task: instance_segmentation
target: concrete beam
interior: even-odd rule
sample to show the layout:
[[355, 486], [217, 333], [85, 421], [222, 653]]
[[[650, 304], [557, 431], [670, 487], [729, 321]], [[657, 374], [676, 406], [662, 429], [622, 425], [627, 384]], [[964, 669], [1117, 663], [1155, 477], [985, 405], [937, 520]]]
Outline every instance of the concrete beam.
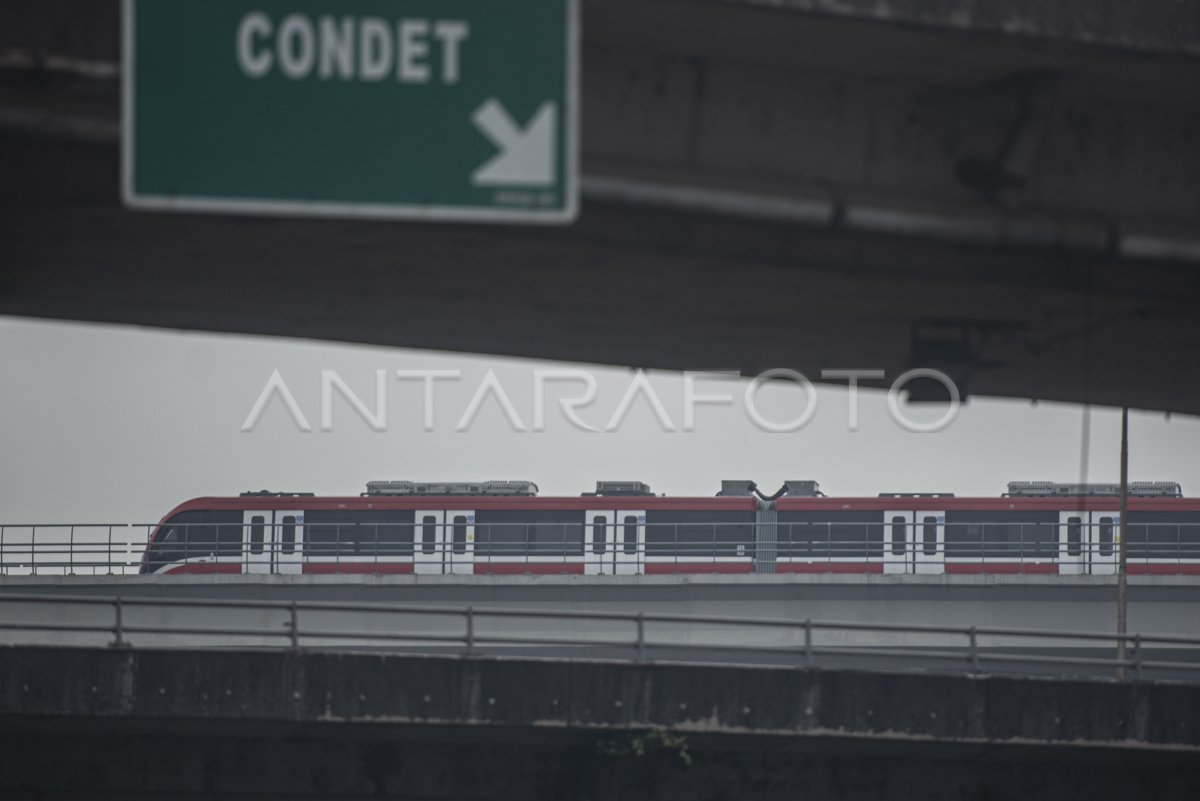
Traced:
[[903, 788], [924, 798], [958, 798], [990, 787], [989, 798], [1018, 798], [1034, 784], [1057, 798], [1116, 798], [1139, 780], [1159, 798], [1184, 798], [1200, 778], [1200, 688], [1189, 686], [833, 672], [313, 653], [9, 648], [0, 650], [0, 738], [6, 757], [0, 764], [0, 790], [93, 797], [126, 793], [267, 797], [316, 790], [344, 798], [380, 792], [405, 797], [544, 797], [621, 798], [662, 786], [659, 798], [719, 798], [734, 788], [808, 788], [814, 798], [880, 798]]
[[[24, 188], [0, 199], [0, 218], [11, 234], [0, 238], [0, 313], [503, 354], [672, 369], [798, 369], [814, 378], [827, 368], [881, 367], [891, 379], [912, 366], [942, 368], [967, 392], [1200, 413], [1200, 377], [1178, 366], [1200, 361], [1195, 263], [1200, 253], [1200, 106], [1194, 11], [1176, 3], [1083, 5], [1081, 0], [1021, 4], [833, 3], [816, 0], [727, 2], [606, 0], [584, 3], [584, 205], [579, 223], [561, 230], [186, 217], [128, 213], [117, 203], [116, 85], [49, 70], [7, 71], [0, 86], [0, 185]], [[0, 47], [110, 62], [118, 56], [116, 0], [21, 1], [0, 6]]]
[[991, 34], [1132, 50], [1155, 54], [1200, 56], [1200, 16], [1193, 7], [1170, 0], [1154, 0], [1133, 4], [1112, 0], [1037, 0], [974, 0], [970, 2], [929, 2], [925, 0], [733, 0], [726, 1], [741, 5], [774, 8], [794, 13], [822, 14], [853, 19], [912, 25], [977, 34]]
[[[984, 35], [1131, 51], [1165, 57], [1171, 56], [1200, 57], [1200, 16], [1192, 6], [1172, 0], [1143, 0], [1135, 5], [1115, 0], [972, 0], [965, 2], [929, 2], [925, 0], [695, 0], [659, 1], [653, 5], [672, 6], [675, 14], [701, 13], [704, 6], [726, 5], [747, 10], [762, 10], [795, 17], [825, 17], [852, 22], [917, 27], [963, 34]], [[113, 58], [119, 9], [118, 2], [87, 0], [10, 0], [0, 10], [0, 46], [33, 44], [48, 52], [72, 51], [83, 57]], [[589, 0], [589, 11], [602, 3]]]

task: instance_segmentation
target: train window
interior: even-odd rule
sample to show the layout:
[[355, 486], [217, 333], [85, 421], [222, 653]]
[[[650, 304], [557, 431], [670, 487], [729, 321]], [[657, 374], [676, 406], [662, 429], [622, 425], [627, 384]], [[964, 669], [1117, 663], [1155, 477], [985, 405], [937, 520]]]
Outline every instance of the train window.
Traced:
[[373, 556], [378, 555], [411, 556], [414, 549], [414, 513], [410, 511], [370, 510], [311, 510], [304, 513], [303, 548], [307, 554], [321, 556], [360, 555]]
[[779, 538], [777, 549], [779, 556], [811, 560], [840, 559], [858, 560], [882, 557], [885, 549], [885, 518], [879, 511], [832, 511], [779, 511]]
[[625, 554], [636, 554], [638, 549], [637, 534], [637, 520], [636, 516], [629, 515], [624, 518], [623, 523], [623, 549]]
[[425, 515], [422, 520], [422, 553], [427, 554], [434, 554], [436, 546], [436, 528], [437, 524], [436, 517], [432, 515]]
[[1130, 560], [1200, 558], [1200, 521], [1196, 512], [1130, 512], [1127, 528], [1128, 543], [1127, 553]]
[[990, 558], [1015, 560], [1026, 559], [1055, 559], [1059, 554], [1058, 512], [1005, 511], [989, 512], [951, 510], [946, 513], [944, 535], [944, 553], [947, 558], [970, 559]]
[[296, 529], [296, 517], [293, 515], [286, 515], [282, 517], [281, 536], [281, 549], [283, 554], [291, 554], [295, 552]]
[[870, 528], [882, 528], [878, 526], [872, 527], [859, 523], [834, 523], [829, 528], [829, 555], [836, 557], [855, 559], [864, 559], [869, 558], [871, 549], [869, 540]]
[[513, 556], [524, 555], [527, 551], [527, 533], [528, 523], [523, 520], [514, 520], [507, 517], [492, 520], [487, 513], [481, 513], [477, 516], [476, 533], [476, 553], [480, 555], [493, 556]]
[[346, 521], [344, 517], [339, 520], [330, 520], [321, 512], [306, 512], [305, 551], [311, 555], [337, 555], [353, 553], [357, 539], [355, 532], [358, 527], [355, 523]]
[[1100, 556], [1111, 556], [1114, 551], [1114, 517], [1101, 517], [1099, 521], [1098, 544], [1098, 548]]
[[577, 522], [534, 522], [529, 524], [527, 530], [529, 552], [545, 555], [552, 554], [577, 554], [581, 551], [582, 537], [582, 526]]
[[465, 554], [467, 541], [467, 520], [465, 515], [456, 515], [453, 519], [452, 542], [453, 553], [458, 554]]
[[344, 527], [343, 535], [347, 535], [344, 540], [355, 553], [370, 555], [375, 554], [378, 549], [378, 543], [379, 527], [372, 522], [366, 521]]
[[1067, 554], [1070, 556], [1079, 556], [1082, 552], [1082, 521], [1080, 517], [1069, 517], [1067, 527]]
[[413, 552], [413, 527], [411, 521], [405, 522], [392, 522], [382, 523], [377, 526], [378, 552], [382, 555], [400, 555], [411, 556]]
[[646, 517], [645, 551], [648, 556], [683, 557], [731, 557], [752, 555], [755, 541], [753, 512], [665, 511], [649, 510]]
[[1192, 522], [1179, 525], [1179, 556], [1185, 558], [1195, 558], [1200, 557], [1200, 522]]
[[937, 555], [937, 518], [933, 516], [926, 516], [923, 518], [922, 535], [923, 553], [926, 555]]
[[592, 523], [592, 552], [596, 554], [601, 554], [605, 553], [607, 544], [606, 536], [607, 520], [606, 516], [594, 516]]
[[780, 555], [807, 558], [823, 558], [829, 555], [830, 526], [828, 522], [812, 521], [805, 521], [780, 526], [777, 548]]
[[181, 540], [186, 558], [197, 558], [212, 555], [216, 549], [216, 527], [200, 521], [204, 518], [200, 517], [196, 522], [188, 524], [182, 527]]
[[250, 552], [253, 554], [263, 554], [265, 517], [261, 515], [256, 515], [251, 517], [250, 534]]
[[[197, 550], [201, 539], [209, 540], [208, 552], [215, 550], [213, 542], [214, 537], [203, 533], [204, 529], [212, 527], [203, 525], [207, 519], [207, 513], [200, 510], [180, 512], [163, 523], [150, 546], [145, 562], [141, 568], [142, 572], [153, 572], [170, 563], [180, 561], [194, 555], [189, 550], [189, 537], [194, 529], [198, 532], [195, 537]], [[239, 524], [237, 528], [237, 551], [240, 552], [240, 513], [238, 513]]]
[[229, 511], [209, 512], [207, 516], [210, 522], [216, 524], [216, 542], [215, 555], [237, 557], [241, 555], [243, 546], [242, 525], [242, 513], [239, 509]]
[[584, 512], [553, 510], [527, 510], [482, 510], [477, 513], [475, 525], [475, 553], [477, 557], [521, 557], [525, 555], [550, 556], [582, 556], [585, 549], [584, 524]]
[[1181, 557], [1188, 558], [1193, 558], [1200, 557], [1200, 522], [1192, 522], [1179, 525], [1179, 553]]
[[907, 534], [905, 517], [901, 516], [893, 516], [891, 523], [891, 552], [895, 555], [904, 555], [906, 548], [906, 542]]

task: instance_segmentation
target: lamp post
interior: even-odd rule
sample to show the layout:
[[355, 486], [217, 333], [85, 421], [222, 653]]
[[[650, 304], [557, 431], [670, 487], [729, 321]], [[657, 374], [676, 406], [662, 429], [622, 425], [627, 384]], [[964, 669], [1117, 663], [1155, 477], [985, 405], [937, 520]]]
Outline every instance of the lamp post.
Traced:
[[1126, 651], [1125, 637], [1127, 629], [1127, 535], [1128, 477], [1128, 407], [1122, 407], [1120, 467], [1120, 499], [1117, 580], [1117, 626], [1118, 644], [1117, 651], [1118, 663], [1117, 672], [1118, 678], [1124, 679]]

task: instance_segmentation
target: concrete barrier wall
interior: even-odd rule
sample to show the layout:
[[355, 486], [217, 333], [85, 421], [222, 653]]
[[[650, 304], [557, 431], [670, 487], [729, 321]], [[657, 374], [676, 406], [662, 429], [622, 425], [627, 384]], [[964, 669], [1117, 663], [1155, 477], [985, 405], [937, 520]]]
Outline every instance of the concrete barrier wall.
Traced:
[[[1008, 577], [840, 577], [819, 581], [783, 576], [697, 580], [674, 577], [379, 577], [215, 577], [9, 578], [0, 584], [0, 591], [52, 595], [115, 596], [142, 600], [160, 598], [402, 604], [431, 609], [516, 609], [545, 612], [608, 612], [727, 617], [800, 623], [805, 620], [866, 624], [1058, 630], [1107, 634], [1115, 631], [1115, 588], [1112, 581], [1089, 577], [1036, 577], [1015, 581]], [[153, 604], [128, 606], [123, 612], [126, 627], [244, 630], [247, 634], [129, 634], [132, 642], [156, 645], [286, 645], [290, 614], [284, 609], [185, 608]], [[1186, 580], [1149, 576], [1131, 581], [1130, 633], [1200, 636], [1200, 591]], [[474, 623], [479, 637], [556, 638], [601, 646], [633, 643], [637, 632], [633, 622], [481, 616]], [[433, 616], [303, 610], [297, 619], [303, 632], [382, 632], [462, 638], [467, 627], [461, 613]], [[680, 646], [751, 646], [798, 649], [804, 643], [802, 630], [779, 627], [736, 627], [697, 623], [648, 624], [647, 641]], [[115, 617], [112, 607], [26, 601], [0, 603], [0, 622], [58, 625], [80, 623], [111, 629]], [[894, 646], [965, 646], [964, 638], [913, 632], [817, 631], [812, 638], [817, 645]], [[0, 632], [0, 641], [48, 644], [105, 644], [113, 637], [108, 632]], [[981, 647], [1041, 646], [1059, 644], [993, 635], [980, 640]], [[305, 637], [306, 645], [390, 645], [368, 638]]]

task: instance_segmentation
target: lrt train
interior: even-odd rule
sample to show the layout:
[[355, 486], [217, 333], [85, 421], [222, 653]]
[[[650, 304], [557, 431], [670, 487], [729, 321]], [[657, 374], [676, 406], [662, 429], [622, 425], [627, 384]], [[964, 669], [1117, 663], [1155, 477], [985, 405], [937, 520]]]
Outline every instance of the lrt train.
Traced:
[[[966, 498], [942, 493], [882, 494], [877, 497], [826, 497], [814, 481], [790, 481], [769, 497], [748, 481], [725, 481], [716, 497], [668, 497], [655, 495], [641, 482], [598, 482], [596, 491], [576, 497], [539, 497], [532, 482], [430, 483], [375, 481], [358, 497], [317, 497], [311, 493], [249, 492], [237, 497], [194, 498], [173, 509], [153, 531], [141, 564], [141, 573], [420, 574], [685, 574], [689, 573], [1004, 574], [1115, 574], [1120, 541], [1119, 488], [1115, 485], [1012, 482], [1000, 497]], [[1200, 574], [1200, 500], [1184, 498], [1177, 482], [1134, 482], [1129, 486], [1126, 527], [1127, 570], [1131, 574]]]

